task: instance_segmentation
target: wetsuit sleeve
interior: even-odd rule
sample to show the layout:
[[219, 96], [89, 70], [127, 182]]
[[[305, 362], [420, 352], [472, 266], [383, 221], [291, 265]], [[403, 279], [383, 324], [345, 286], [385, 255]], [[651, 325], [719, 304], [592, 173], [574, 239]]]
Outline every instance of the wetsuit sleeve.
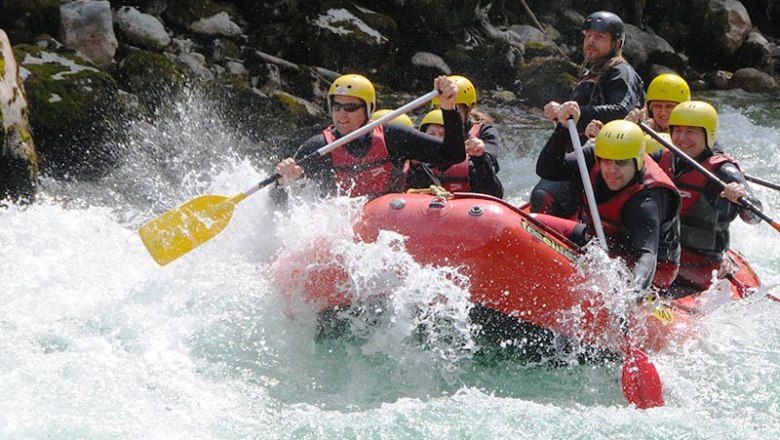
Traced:
[[470, 156], [469, 173], [471, 191], [474, 192], [492, 195], [502, 199], [504, 191], [503, 186], [496, 174], [496, 168], [493, 164], [495, 160], [490, 153], [486, 151], [482, 156]]
[[656, 271], [658, 251], [661, 237], [660, 230], [662, 219], [666, 218], [668, 210], [672, 207], [666, 189], [653, 188], [638, 193], [624, 204], [622, 213], [625, 225], [628, 231], [631, 248], [627, 250], [632, 253], [635, 259], [635, 264], [632, 271], [634, 286], [642, 290], [647, 289], [651, 284]]
[[[762, 208], [761, 202], [755, 197], [751, 187], [750, 187], [741, 171], [732, 163], [726, 163], [717, 169], [715, 173], [724, 183], [736, 182], [743, 185], [748, 193], [747, 200], [758, 208]], [[741, 219], [749, 224], [757, 224], [761, 222], [761, 218], [747, 208], [739, 207], [729, 202], [723, 198], [718, 201], [718, 207], [720, 211], [719, 219], [726, 219], [729, 221], [733, 220], [738, 213]], [[717, 197], [719, 197], [720, 190], [717, 190]]]
[[412, 128], [395, 124], [385, 125], [385, 138], [388, 151], [394, 161], [401, 161], [405, 159], [412, 159], [445, 167], [464, 161], [466, 157], [463, 125], [460, 116], [456, 110], [443, 111], [445, 134], [444, 139], [428, 135]]
[[[573, 152], [567, 154], [566, 150], [572, 148], [570, 136], [567, 128], [558, 123], [555, 130], [543, 148], [537, 160], [536, 171], [541, 178], [554, 181], [570, 181], [575, 180], [579, 181], [580, 177], [576, 157]], [[587, 168], [591, 169], [595, 163], [595, 157], [593, 153], [593, 148], [588, 146], [583, 148], [583, 152]]]
[[641, 80], [631, 66], [626, 63], [621, 63], [607, 71], [600, 79], [596, 86], [600, 91], [604, 99], [603, 103], [580, 105], [581, 115], [577, 125], [579, 133], [583, 133], [589, 122], [595, 118], [605, 123], [610, 121], [624, 118], [631, 109], [642, 106], [644, 102], [644, 92]]
[[[302, 178], [311, 179], [315, 181], [324, 188], [329, 184], [335, 187], [335, 181], [333, 177], [332, 166], [332, 162], [329, 155], [321, 156], [316, 153], [317, 150], [327, 144], [324, 135], [318, 134], [305, 141], [299, 148], [293, 157], [302, 167], [304, 171]], [[284, 205], [287, 200], [287, 191], [277, 183], [272, 189], [271, 200], [278, 205]], [[308, 157], [305, 162], [301, 163], [302, 159]]]
[[485, 124], [480, 131], [480, 138], [484, 143], [486, 152], [492, 156], [492, 164], [495, 168], [496, 174], [499, 170], [497, 159], [499, 155], [501, 140], [498, 130], [492, 125]]

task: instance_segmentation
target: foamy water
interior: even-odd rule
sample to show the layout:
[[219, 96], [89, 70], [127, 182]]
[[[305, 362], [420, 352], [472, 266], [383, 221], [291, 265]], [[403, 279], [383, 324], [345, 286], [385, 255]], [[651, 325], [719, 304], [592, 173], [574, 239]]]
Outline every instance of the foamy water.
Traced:
[[[641, 411], [625, 405], [620, 388], [620, 365], [609, 362], [556, 368], [521, 364], [509, 359], [479, 359], [469, 334], [467, 291], [453, 280], [453, 269], [421, 267], [404, 250], [402, 237], [384, 233], [376, 244], [362, 244], [351, 241], [349, 223], [359, 208], [348, 200], [297, 204], [287, 211], [275, 211], [265, 190], [240, 203], [229, 226], [210, 242], [167, 266], [159, 268], [144, 250], [135, 230], [142, 222], [199, 194], [233, 195], [266, 176], [271, 164], [258, 164], [242, 157], [248, 142], [210, 112], [209, 105], [190, 95], [153, 126], [138, 125], [129, 146], [134, 153], [127, 165], [98, 185], [45, 181], [44, 193], [34, 205], [0, 210], [0, 438], [94, 439], [117, 438], [159, 439], [225, 438], [229, 439], [498, 438], [691, 438], [763, 439], [780, 437], [780, 305], [761, 294], [720, 308], [699, 322], [700, 337], [651, 357], [665, 384], [667, 407]], [[357, 294], [366, 299], [382, 295], [378, 310], [363, 309], [349, 322], [348, 337], [318, 341], [312, 312], [302, 311], [288, 319], [273, 276], [276, 257], [304, 247], [319, 236], [332, 240], [349, 269]], [[751, 174], [779, 182], [777, 149], [778, 127], [762, 115], [779, 113], [775, 103], [729, 95], [716, 97], [722, 101], [722, 141]], [[780, 290], [780, 239], [769, 225], [754, 227], [737, 221], [732, 225], [733, 247], [744, 253], [769, 289]], [[510, 138], [501, 163], [509, 200], [519, 204], [536, 181], [531, 168], [540, 147], [527, 146], [528, 139]], [[768, 215], [780, 217], [777, 192], [755, 187]], [[512, 126], [506, 133], [534, 130], [530, 138], [543, 138], [549, 127], [541, 122], [535, 126]], [[431, 330], [422, 336], [414, 331], [422, 324]], [[518, 154], [510, 146], [523, 143]]]

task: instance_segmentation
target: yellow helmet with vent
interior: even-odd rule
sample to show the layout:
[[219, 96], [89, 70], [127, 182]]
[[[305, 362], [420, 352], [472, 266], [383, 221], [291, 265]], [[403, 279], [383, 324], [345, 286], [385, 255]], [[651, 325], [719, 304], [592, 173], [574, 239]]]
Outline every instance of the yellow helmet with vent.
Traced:
[[426, 114], [423, 118], [419, 126], [419, 131], [425, 131], [427, 125], [431, 124], [444, 125], [443, 114], [441, 109], [434, 109]]
[[[466, 77], [458, 75], [451, 75], [447, 77], [458, 86], [458, 93], [455, 100], [455, 104], [463, 104], [469, 107], [477, 105], [477, 94], [476, 89], [472, 82]], [[434, 97], [432, 101], [432, 105], [439, 106], [440, 102], [438, 97]]]
[[675, 74], [666, 73], [657, 76], [651, 82], [648, 88], [646, 99], [648, 103], [654, 101], [666, 101], [679, 103], [691, 100], [691, 94], [689, 85], [683, 78]]
[[[394, 118], [389, 123], [399, 124], [414, 128], [414, 124], [412, 120], [407, 114], [402, 114]], [[394, 110], [386, 109], [380, 109], [373, 113], [370, 119], [372, 121], [377, 120], [391, 113]]]
[[638, 172], [644, 168], [645, 138], [644, 134], [639, 126], [632, 122], [624, 120], [614, 120], [603, 126], [598, 135], [595, 142], [595, 155], [599, 158], [614, 160], [618, 160], [635, 159]]
[[711, 149], [714, 145], [717, 138], [718, 124], [718, 117], [717, 112], [713, 106], [708, 103], [701, 101], [689, 101], [677, 105], [670, 115], [669, 120], [670, 129], [675, 126], [682, 126], [699, 127], [705, 129], [707, 147]]
[[370, 80], [363, 76], [358, 74], [347, 74], [336, 79], [331, 85], [328, 92], [329, 104], [333, 96], [337, 95], [355, 97], [365, 101], [368, 117], [372, 115], [376, 107], [376, 94], [375, 89]]

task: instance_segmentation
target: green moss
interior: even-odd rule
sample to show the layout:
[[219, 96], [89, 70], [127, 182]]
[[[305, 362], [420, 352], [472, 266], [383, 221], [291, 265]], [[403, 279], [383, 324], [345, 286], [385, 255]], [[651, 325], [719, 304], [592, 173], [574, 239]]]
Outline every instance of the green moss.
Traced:
[[445, 62], [451, 65], [459, 65], [468, 64], [471, 59], [471, 57], [468, 52], [464, 49], [460, 48], [455, 48], [446, 51], [443, 55]]
[[395, 33], [398, 27], [395, 21], [387, 15], [374, 13], [364, 13], [358, 10], [352, 12], [370, 27], [378, 31], [383, 34]]
[[540, 56], [554, 56], [558, 53], [552, 45], [538, 42], [527, 42], [524, 44], [525, 50], [525, 58], [530, 59]]
[[148, 110], [153, 111], [159, 106], [161, 101], [178, 92], [185, 83], [185, 72], [164, 55], [152, 52], [138, 50], [127, 55], [119, 64], [117, 72], [117, 81], [122, 89], [138, 96], [140, 101]]
[[287, 111], [289, 113], [294, 116], [308, 116], [308, 112], [305, 105], [299, 102], [292, 96], [283, 92], [278, 92], [273, 95], [272, 98], [278, 101]]
[[60, 5], [60, 0], [5, 0], [0, 2], [0, 27], [7, 32], [11, 41], [17, 43], [31, 43], [37, 35], [46, 33], [55, 34], [59, 31], [61, 22]]
[[25, 85], [28, 95], [28, 99], [36, 117], [40, 120], [45, 120], [49, 126], [60, 127], [67, 127], [73, 124], [81, 123], [93, 110], [96, 105], [113, 98], [104, 94], [107, 88], [115, 91], [116, 87], [109, 75], [104, 72], [88, 70], [67, 74], [67, 80], [52, 79], [56, 74], [69, 71], [67, 67], [54, 63], [29, 64], [24, 67], [31, 72], [25, 81]]
[[226, 11], [225, 7], [219, 5], [211, 0], [181, 0], [179, 1], [169, 2], [165, 11], [163, 17], [167, 23], [171, 23], [181, 28], [185, 28], [192, 23], [200, 19], [213, 16], [221, 12]]

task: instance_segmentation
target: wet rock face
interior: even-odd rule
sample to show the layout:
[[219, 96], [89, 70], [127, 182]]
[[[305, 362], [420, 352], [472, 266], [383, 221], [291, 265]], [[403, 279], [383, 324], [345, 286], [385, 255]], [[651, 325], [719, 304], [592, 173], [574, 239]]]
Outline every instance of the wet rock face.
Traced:
[[28, 117], [29, 110], [24, 90], [18, 75], [19, 70], [11, 49], [11, 45], [4, 31], [0, 30], [0, 206], [6, 198], [17, 201], [27, 201], [32, 200], [37, 184], [37, 156], [30, 132]]
[[121, 8], [114, 13], [114, 20], [117, 29], [121, 34], [129, 43], [138, 45], [142, 47], [154, 50], [162, 50], [172, 41], [162, 22], [152, 15], [142, 13], [134, 7], [126, 6]]
[[0, 5], [0, 29], [5, 30], [12, 44], [32, 43], [37, 36], [41, 34], [55, 35], [59, 32], [61, 20], [60, 15], [60, 0], [1, 0]]
[[120, 89], [136, 96], [142, 106], [141, 111], [148, 115], [153, 115], [158, 108], [165, 105], [167, 100], [178, 92], [185, 81], [185, 72], [180, 66], [163, 54], [142, 50], [133, 50], [121, 60], [117, 67], [115, 75]]
[[118, 89], [113, 78], [86, 60], [73, 53], [61, 53], [46, 51], [34, 46], [16, 46], [14, 49], [30, 105], [30, 123], [36, 144], [42, 173], [61, 178], [76, 177], [91, 179], [101, 177], [121, 159], [120, 155], [110, 147], [117, 139], [117, 118], [119, 114]]
[[509, 92], [520, 104], [539, 108], [552, 99], [564, 99], [576, 80], [577, 64], [582, 62], [582, 26], [586, 16], [598, 8], [622, 14], [627, 24], [625, 55], [647, 82], [659, 72], [676, 71], [697, 87], [771, 89], [780, 58], [780, 47], [775, 24], [780, 8], [768, 0], [741, 2], [734, 0], [678, 0], [573, 2], [569, 0], [528, 0], [524, 2], [491, 2], [487, 0], [430, 0], [406, 1], [268, 0], [0, 0], [0, 27], [8, 27], [12, 44], [37, 44], [18, 49], [29, 98], [30, 120], [46, 173], [77, 178], [95, 178], [123, 154], [101, 146], [122, 127], [115, 121], [142, 118], [153, 120], [179, 90], [194, 85], [202, 89], [241, 130], [260, 139], [281, 137], [294, 144], [290, 132], [316, 130], [322, 128], [328, 83], [343, 73], [359, 72], [376, 84], [381, 104], [405, 93], [418, 94], [429, 90], [432, 78], [441, 73], [467, 75], [488, 100], [496, 91]]
[[62, 6], [61, 10], [62, 22], [62, 36], [63, 44], [68, 48], [80, 52], [93, 62], [100, 66], [108, 66], [112, 61], [118, 45], [113, 29], [111, 6], [108, 1], [75, 0]]

